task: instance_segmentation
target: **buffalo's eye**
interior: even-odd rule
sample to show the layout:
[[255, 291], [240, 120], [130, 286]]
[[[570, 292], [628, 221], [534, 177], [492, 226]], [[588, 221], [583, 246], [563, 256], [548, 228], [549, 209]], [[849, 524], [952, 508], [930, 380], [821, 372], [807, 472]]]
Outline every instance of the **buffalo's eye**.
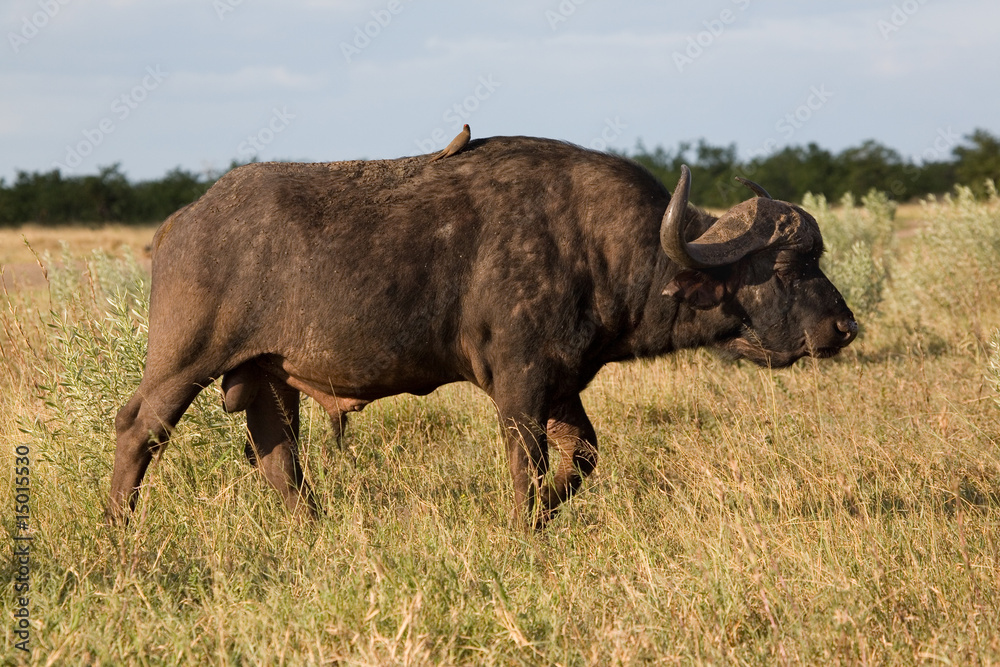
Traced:
[[797, 272], [797, 265], [792, 262], [778, 260], [775, 264], [775, 271], [779, 274], [784, 275], [788, 275]]
[[799, 282], [801, 275], [801, 262], [791, 258], [784, 258], [779, 256], [775, 264], [775, 274], [778, 280], [784, 285], [789, 287], [793, 287]]

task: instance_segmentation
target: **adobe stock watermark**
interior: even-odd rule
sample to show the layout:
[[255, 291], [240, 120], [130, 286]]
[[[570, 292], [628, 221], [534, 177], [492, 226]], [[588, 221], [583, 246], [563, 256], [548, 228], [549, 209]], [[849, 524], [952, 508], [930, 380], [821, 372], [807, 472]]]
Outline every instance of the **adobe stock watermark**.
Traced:
[[[921, 171], [917, 160], [927, 163], [941, 160], [951, 152], [961, 141], [961, 136], [953, 131], [952, 126], [944, 128], [937, 128], [935, 137], [927, 147], [918, 155], [913, 155], [911, 160], [904, 166], [903, 172], [912, 185], [919, 178]], [[889, 185], [889, 190], [895, 195], [899, 196], [904, 194], [907, 190], [906, 184], [902, 178], [896, 178]]]
[[715, 18], [705, 20], [701, 23], [706, 29], [685, 38], [687, 43], [683, 51], [675, 50], [672, 54], [673, 61], [677, 69], [681, 73], [698, 59], [717, 42], [730, 25], [734, 24], [742, 13], [750, 6], [752, 0], [731, 0], [732, 4], [738, 9], [724, 8]]
[[150, 93], [158, 88], [169, 74], [162, 71], [160, 65], [145, 67], [146, 74], [137, 85], [114, 99], [109, 106], [111, 114], [103, 118], [93, 127], [82, 130], [83, 139], [72, 145], [67, 145], [64, 162], [53, 161], [53, 166], [62, 171], [73, 171], [82, 164], [117, 128], [119, 123], [124, 121], [149, 97]]
[[[813, 118], [816, 113], [823, 108], [834, 95], [824, 84], [810, 86], [808, 93], [800, 104], [777, 120], [774, 125], [774, 129], [779, 135], [767, 138], [758, 148], [748, 151], [744, 166], [738, 175], [751, 179], [756, 170], [752, 163], [756, 158], [765, 158], [775, 152], [781, 144], [788, 141]], [[725, 197], [733, 191], [743, 187], [733, 182], [720, 180], [718, 185], [720, 193]]]
[[384, 9], [370, 10], [372, 20], [366, 22], [362, 25], [354, 26], [354, 36], [351, 42], [342, 41], [339, 45], [347, 63], [351, 64], [353, 58], [360, 55], [392, 22], [395, 16], [399, 15], [405, 8], [402, 0], [389, 0]]
[[780, 136], [772, 136], [765, 140], [759, 148], [750, 151], [748, 155], [750, 159], [767, 156], [774, 152], [783, 141], [788, 141], [834, 96], [833, 92], [827, 89], [825, 84], [811, 86], [808, 93], [803, 102], [777, 120], [773, 128]]
[[16, 54], [35, 37], [59, 14], [63, 7], [69, 4], [72, 0], [38, 0], [37, 5], [39, 10], [29, 15], [22, 16], [19, 32], [8, 31], [8, 39], [11, 47]]
[[491, 74], [478, 77], [477, 84], [472, 93], [445, 110], [441, 118], [453, 128], [450, 135], [448, 129], [439, 127], [434, 129], [428, 138], [415, 140], [415, 144], [421, 153], [428, 153], [449, 142], [468, 120], [480, 107], [482, 103], [489, 99], [502, 84]]
[[804, 101], [791, 112], [787, 114], [775, 124], [775, 129], [780, 132], [785, 140], [789, 140], [799, 129], [813, 117], [814, 113], [822, 109], [834, 94], [827, 89], [824, 83], [817, 86], [811, 86], [809, 94]]
[[610, 143], [618, 139], [622, 136], [624, 129], [629, 126], [622, 121], [618, 115], [613, 118], [605, 118], [605, 124], [599, 136], [591, 140], [588, 145], [591, 149], [599, 151], [606, 151]]
[[543, 13], [551, 30], [555, 33], [561, 24], [567, 22], [576, 12], [578, 7], [584, 4], [588, 0], [561, 0], [554, 9], [548, 9]]
[[887, 18], [879, 19], [876, 25], [883, 39], [888, 40], [890, 36], [902, 29], [910, 20], [929, 0], [904, 0], [903, 2], [892, 5], [891, 10]]
[[29, 445], [23, 443], [14, 447], [14, 501], [13, 566], [15, 602], [13, 615], [14, 625], [13, 632], [16, 649], [30, 653], [31, 627], [30, 604], [31, 578], [31, 545], [33, 538], [30, 531], [31, 511], [31, 453]]
[[255, 133], [247, 136], [246, 140], [240, 143], [237, 148], [238, 153], [252, 159], [258, 155], [263, 149], [274, 141], [277, 135], [284, 131], [297, 116], [288, 111], [287, 106], [280, 108], [274, 107], [268, 122]]
[[219, 20], [222, 21], [226, 18], [226, 15], [235, 11], [237, 7], [241, 6], [245, 0], [213, 0], [212, 6]]

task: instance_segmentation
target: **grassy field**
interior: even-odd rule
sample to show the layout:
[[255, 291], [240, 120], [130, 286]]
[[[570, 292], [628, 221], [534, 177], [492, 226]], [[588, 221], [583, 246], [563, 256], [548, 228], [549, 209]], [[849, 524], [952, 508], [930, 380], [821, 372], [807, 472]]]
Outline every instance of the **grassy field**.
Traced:
[[34, 225], [27, 225], [17, 228], [0, 228], [0, 264], [6, 265], [36, 263], [35, 254], [49, 253], [56, 256], [61, 255], [64, 247], [70, 255], [78, 257], [84, 256], [95, 250], [100, 250], [114, 256], [120, 256], [127, 252], [136, 257], [144, 256], [145, 247], [151, 241], [156, 226], [133, 226], [113, 225], [100, 227], [68, 226], [45, 227]]
[[14, 535], [15, 446], [31, 450], [30, 656], [15, 649], [16, 561], [3, 593], [4, 662], [41, 664], [633, 665], [638, 664], [1000, 664], [1000, 357], [990, 342], [1000, 323], [1000, 203], [960, 194], [947, 202], [912, 208], [902, 217], [877, 196], [853, 210], [810, 201], [830, 245], [826, 267], [856, 309], [864, 332], [840, 358], [770, 372], [697, 352], [606, 368], [583, 396], [602, 447], [598, 471], [545, 532], [527, 536], [509, 526], [512, 495], [494, 412], [486, 396], [469, 386], [448, 386], [429, 396], [387, 398], [354, 418], [342, 450], [331, 443], [325, 412], [309, 401], [303, 405], [302, 454], [326, 516], [313, 526], [290, 523], [274, 492], [244, 463], [242, 417], [223, 414], [217, 390], [204, 391], [150, 471], [134, 523], [126, 530], [102, 524], [114, 446], [112, 416], [137, 384], [143, 361], [147, 276], [132, 260], [90, 254], [85, 271], [52, 268], [48, 287], [8, 295], [2, 309], [0, 420], [3, 470], [13, 482], [0, 490], [4, 528]]

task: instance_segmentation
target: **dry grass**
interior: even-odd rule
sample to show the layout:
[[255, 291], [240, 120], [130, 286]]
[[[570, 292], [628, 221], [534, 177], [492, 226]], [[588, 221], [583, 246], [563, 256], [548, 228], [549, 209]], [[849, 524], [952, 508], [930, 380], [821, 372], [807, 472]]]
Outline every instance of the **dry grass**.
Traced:
[[[466, 384], [446, 387], [427, 397], [399, 397], [377, 402], [354, 420], [343, 452], [331, 447], [322, 409], [304, 404], [302, 452], [326, 516], [313, 527], [290, 524], [274, 493], [242, 461], [242, 422], [220, 410], [217, 394], [205, 391], [180, 424], [170, 448], [151, 468], [136, 522], [128, 530], [108, 529], [101, 521], [113, 450], [111, 416], [136, 383], [143, 357], [143, 273], [126, 264], [94, 262], [95, 288], [55, 274], [53, 313], [42, 295], [14, 295], [5, 306], [2, 373], [13, 389], [0, 393], [0, 439], [31, 444], [34, 524], [32, 599], [34, 664], [498, 664], [997, 664], [1000, 660], [1000, 416], [987, 338], [1000, 324], [996, 275], [1000, 250], [984, 230], [1000, 226], [994, 207], [958, 201], [925, 211], [929, 228], [904, 249], [871, 247], [891, 258], [892, 276], [867, 319], [865, 335], [841, 358], [776, 372], [722, 362], [703, 352], [605, 368], [583, 398], [602, 442], [599, 470], [547, 531], [529, 537], [507, 527], [511, 495], [492, 407], [482, 394]], [[947, 253], [930, 252], [945, 240], [936, 231], [965, 226]], [[11, 619], [13, 592], [8, 585], [3, 598], [5, 617]], [[6, 660], [18, 659], [7, 627]], [[866, 279], [838, 265], [846, 280]]]
[[59, 256], [65, 247], [76, 257], [87, 256], [92, 250], [101, 250], [113, 256], [122, 256], [126, 248], [136, 257], [142, 257], [146, 246], [150, 242], [157, 226], [133, 226], [113, 225], [98, 227], [64, 226], [48, 227], [33, 225], [28, 225], [17, 228], [0, 228], [0, 264], [35, 264], [35, 257], [24, 243], [25, 239], [39, 256], [47, 252], [54, 256]]

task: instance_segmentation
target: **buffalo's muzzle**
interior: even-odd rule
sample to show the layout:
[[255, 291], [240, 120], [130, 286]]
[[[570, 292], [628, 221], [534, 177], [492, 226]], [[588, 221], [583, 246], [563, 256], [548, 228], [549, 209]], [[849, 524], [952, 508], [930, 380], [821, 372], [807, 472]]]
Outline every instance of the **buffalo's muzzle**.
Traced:
[[852, 342], [856, 337], [858, 333], [858, 324], [854, 317], [842, 319], [837, 321], [835, 326], [837, 331], [840, 335], [839, 345], [846, 346]]

